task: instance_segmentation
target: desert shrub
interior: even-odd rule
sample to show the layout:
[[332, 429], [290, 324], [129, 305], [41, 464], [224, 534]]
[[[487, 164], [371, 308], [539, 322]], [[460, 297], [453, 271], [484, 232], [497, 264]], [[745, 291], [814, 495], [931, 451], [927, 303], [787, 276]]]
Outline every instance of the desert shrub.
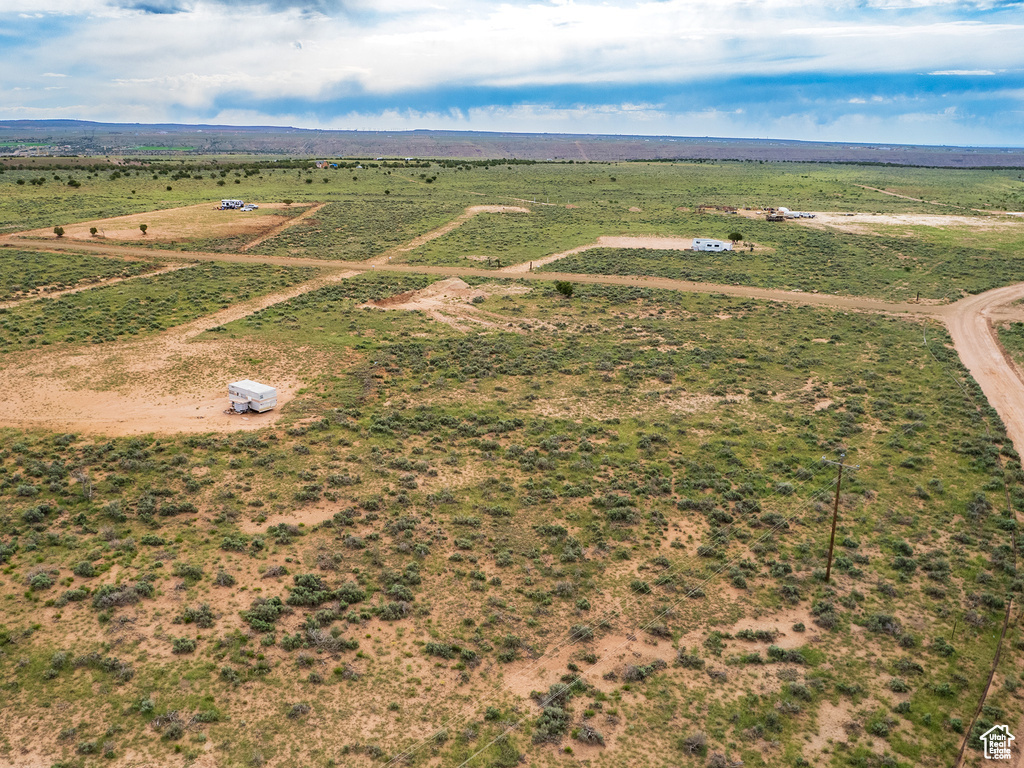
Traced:
[[554, 705], [544, 706], [542, 712], [535, 725], [533, 739], [534, 743], [557, 742], [566, 732], [570, 723], [570, 716], [562, 706]]
[[95, 609], [102, 610], [137, 603], [140, 599], [151, 597], [155, 591], [153, 584], [144, 578], [132, 584], [110, 585], [99, 586], [93, 594], [92, 604]]
[[391, 621], [398, 620], [404, 618], [410, 614], [412, 607], [410, 603], [403, 601], [390, 601], [378, 607], [378, 615], [382, 620]]
[[200, 580], [203, 575], [202, 567], [182, 562], [175, 562], [172, 569], [173, 575], [186, 581], [194, 582]]
[[333, 598], [333, 593], [326, 585], [322, 578], [314, 574], [302, 574], [294, 576], [295, 585], [288, 597], [287, 601], [288, 605], [303, 606], [317, 606]]
[[175, 623], [195, 623], [198, 627], [206, 629], [214, 626], [215, 618], [212, 609], [208, 603], [202, 603], [196, 606], [185, 607], [175, 620]]
[[89, 593], [86, 589], [72, 589], [66, 591], [60, 595], [55, 602], [58, 607], [63, 606], [70, 602], [79, 602], [84, 600], [88, 597]]
[[707, 737], [705, 733], [699, 731], [689, 735], [682, 740], [681, 747], [684, 752], [690, 755], [702, 755], [706, 752], [707, 746]]
[[27, 580], [29, 586], [32, 591], [42, 591], [48, 589], [54, 585], [54, 579], [46, 570], [38, 570], [30, 575]]
[[630, 582], [630, 587], [632, 591], [638, 594], [650, 594], [652, 591], [650, 584], [645, 581], [637, 579]]
[[246, 550], [247, 542], [244, 538], [240, 537], [225, 536], [221, 541], [220, 548], [225, 551], [232, 551], [241, 552]]
[[577, 731], [575, 737], [577, 740], [585, 744], [604, 746], [605, 742], [602, 734], [598, 731], [589, 725], [583, 723]]
[[663, 660], [657, 659], [646, 665], [626, 665], [623, 674], [623, 679], [629, 682], [640, 682], [645, 680], [657, 672], [667, 667], [667, 665]]
[[693, 653], [688, 653], [684, 647], [680, 647], [677, 653], [676, 662], [677, 665], [687, 669], [703, 669], [705, 665], [705, 660]]
[[425, 652], [429, 655], [436, 656], [447, 659], [454, 658], [459, 648], [445, 643], [427, 642], [424, 648]]
[[172, 645], [173, 653], [178, 654], [185, 654], [194, 652], [196, 646], [196, 642], [194, 639], [182, 637], [172, 639]]
[[887, 634], [898, 638], [902, 633], [902, 626], [898, 619], [888, 614], [872, 614], [867, 620], [865, 627], [870, 631], [878, 633]]
[[590, 626], [582, 624], [575, 624], [570, 629], [570, 637], [572, 641], [579, 642], [588, 641], [594, 639], [594, 634], [593, 630]]
[[242, 612], [242, 619], [258, 632], [268, 632], [273, 631], [275, 623], [285, 611], [286, 607], [279, 597], [259, 598], [253, 601], [248, 611]]

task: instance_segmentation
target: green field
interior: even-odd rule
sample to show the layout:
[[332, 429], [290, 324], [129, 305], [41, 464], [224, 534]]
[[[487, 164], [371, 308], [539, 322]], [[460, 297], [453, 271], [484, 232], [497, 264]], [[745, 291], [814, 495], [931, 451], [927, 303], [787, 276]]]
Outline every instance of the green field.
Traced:
[[16, 298], [27, 294], [72, 288], [101, 280], [136, 276], [158, 268], [160, 264], [152, 262], [128, 261], [76, 254], [55, 254], [5, 249], [0, 251], [0, 300]]
[[54, 299], [44, 299], [0, 311], [0, 351], [18, 350], [61, 342], [84, 342], [98, 344], [128, 337], [157, 332], [210, 313], [239, 301], [310, 279], [316, 272], [308, 268], [280, 268], [261, 265], [251, 266], [205, 264], [149, 278], [144, 277], [122, 284], [103, 287]]
[[461, 213], [461, 206], [453, 203], [435, 202], [431, 200], [398, 199], [377, 195], [371, 195], [326, 204], [306, 225], [292, 228], [258, 246], [253, 252], [271, 255], [297, 255], [328, 259], [351, 260], [365, 260], [404, 243], [449, 221]]
[[[103, 765], [364, 766], [676, 768], [714, 766], [868, 768], [952, 765], [968, 736], [967, 766], [983, 764], [976, 736], [993, 724], [1020, 722], [1024, 631], [1016, 619], [1021, 592], [1017, 512], [1024, 510], [1024, 468], [1000, 421], [935, 321], [623, 285], [374, 272], [335, 278], [321, 268], [203, 261], [172, 272], [0, 309], [0, 344], [10, 364], [29, 360], [75, 394], [85, 349], [132, 350], [125, 342], [208, 317], [186, 362], [197, 379], [281, 355], [282, 406], [258, 430], [191, 420], [190, 431], [132, 435], [94, 429], [84, 398], [63, 427], [0, 430], [0, 682], [4, 687], [0, 763], [82, 767]], [[934, 214], [936, 207], [867, 191], [859, 183], [958, 204], [1013, 199], [1019, 173], [786, 164], [449, 164], [314, 171], [217, 160], [161, 161], [138, 171], [80, 170], [9, 170], [0, 175], [0, 224], [9, 231], [222, 197], [327, 202], [320, 212], [237, 258], [367, 259], [407, 243], [480, 204], [524, 205], [531, 213], [481, 214], [394, 261], [497, 269], [614, 235], [725, 236], [736, 228], [759, 250], [728, 253], [595, 249], [550, 264], [554, 272], [659, 276], [878, 297], [950, 299], [1020, 280], [1021, 229], [888, 226], [857, 234], [692, 212], [697, 205], [782, 203], [794, 208]], [[120, 275], [150, 265], [89, 256], [0, 249], [0, 296]], [[322, 285], [227, 322], [214, 312], [323, 275]], [[141, 381], [130, 354], [110, 354], [104, 376], [123, 394]], [[837, 468], [822, 459], [845, 461], [830, 581], [825, 581]], [[1008, 323], [999, 336], [1009, 353], [1024, 360], [1024, 323]], [[172, 249], [232, 251], [241, 238], [170, 243]], [[1011, 617], [994, 682], [975, 721], [1006, 615]], [[188, 397], [160, 390], [160, 400], [192, 410]], [[198, 256], [154, 249], [152, 261]], [[146, 388], [167, 371], [146, 370]]]
[[[977, 293], [1024, 279], [1024, 251], [1007, 251], [997, 247], [940, 247], [913, 239], [829, 232], [801, 228], [768, 230], [769, 225], [757, 222], [742, 222], [743, 236], [773, 250], [766, 252], [751, 252], [738, 245], [735, 250], [716, 253], [604, 248], [588, 250], [540, 267], [540, 271], [624, 275], [644, 275], [705, 282], [747, 285], [876, 297], [902, 302], [917, 297], [954, 301], [966, 294]], [[691, 224], [689, 230], [726, 238], [730, 228], [717, 222]]]

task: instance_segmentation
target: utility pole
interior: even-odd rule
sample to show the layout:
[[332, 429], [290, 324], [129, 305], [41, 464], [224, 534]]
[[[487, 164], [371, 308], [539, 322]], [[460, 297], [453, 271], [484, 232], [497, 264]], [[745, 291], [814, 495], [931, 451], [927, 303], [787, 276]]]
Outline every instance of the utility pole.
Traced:
[[851, 470], [858, 469], [860, 465], [846, 465], [842, 463], [846, 453], [841, 453], [838, 462], [830, 461], [823, 456], [821, 461], [838, 467], [838, 475], [834, 501], [834, 505], [828, 556], [826, 575], [825, 579], [826, 583], [830, 583], [830, 577], [832, 564], [835, 534], [837, 524], [838, 508], [842, 477], [844, 467]]

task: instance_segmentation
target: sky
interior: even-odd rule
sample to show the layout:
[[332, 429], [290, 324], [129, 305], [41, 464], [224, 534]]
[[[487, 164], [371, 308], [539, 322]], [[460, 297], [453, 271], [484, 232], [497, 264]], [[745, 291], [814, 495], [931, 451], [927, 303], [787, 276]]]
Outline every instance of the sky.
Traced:
[[1024, 0], [717, 0], [490, 2], [459, 0], [0, 0], [0, 120], [63, 118], [118, 122], [296, 126], [304, 128], [387, 130], [426, 129], [770, 138], [852, 142], [1024, 147]]

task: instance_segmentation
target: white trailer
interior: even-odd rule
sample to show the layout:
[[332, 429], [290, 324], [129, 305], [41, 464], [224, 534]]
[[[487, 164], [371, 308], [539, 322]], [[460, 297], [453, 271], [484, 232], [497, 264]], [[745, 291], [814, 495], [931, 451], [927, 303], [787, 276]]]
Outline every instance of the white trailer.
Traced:
[[251, 411], [261, 413], [274, 408], [277, 404], [277, 393], [276, 388], [247, 379], [228, 384], [229, 399], [234, 411], [240, 413]]
[[691, 250], [696, 251], [729, 251], [733, 250], [732, 243], [713, 239], [703, 238], [694, 238], [692, 242]]
[[221, 210], [236, 209], [240, 209], [245, 205], [244, 200], [238, 199], [222, 199], [220, 207]]

